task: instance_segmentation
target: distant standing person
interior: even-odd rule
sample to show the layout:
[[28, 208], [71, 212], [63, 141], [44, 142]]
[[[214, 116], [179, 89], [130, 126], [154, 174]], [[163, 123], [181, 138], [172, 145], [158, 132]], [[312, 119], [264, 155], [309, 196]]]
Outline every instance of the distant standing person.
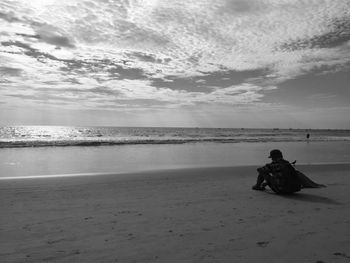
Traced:
[[311, 134], [307, 133], [306, 138], [308, 141], [310, 139], [310, 135]]

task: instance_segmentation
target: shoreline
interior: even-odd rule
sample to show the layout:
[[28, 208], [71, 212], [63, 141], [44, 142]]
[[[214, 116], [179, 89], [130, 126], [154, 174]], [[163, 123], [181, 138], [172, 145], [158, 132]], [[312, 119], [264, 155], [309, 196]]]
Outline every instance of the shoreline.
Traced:
[[114, 140], [102, 140], [98, 139], [89, 141], [85, 140], [73, 140], [51, 141], [38, 141], [36, 140], [32, 141], [28, 140], [20, 141], [8, 141], [4, 140], [0, 141], [0, 149], [46, 148], [45, 147], [51, 148], [70, 147], [92, 147], [117, 146], [121, 147], [125, 146], [144, 145], [178, 145], [211, 143], [218, 144], [229, 144], [252, 143], [313, 143], [346, 142], [350, 142], [350, 138], [322, 139], [307, 139], [303, 138], [293, 139], [280, 139], [274, 140], [270, 138], [268, 139], [244, 139], [230, 138], [226, 139], [218, 138], [216, 139], [165, 139], [161, 140], [153, 139], [133, 140], [135, 141], [128, 140], [124, 141], [120, 140], [112, 141]]
[[[113, 176], [117, 177], [120, 176], [124, 177], [130, 175], [128, 176], [147, 174], [151, 173], [155, 174], [173, 172], [177, 171], [181, 173], [188, 171], [202, 169], [221, 169], [247, 168], [251, 168], [255, 170], [260, 165], [233, 165], [229, 166], [208, 166], [186, 167], [180, 167], [164, 169], [151, 169], [139, 171], [121, 172], [102, 172], [80, 173], [56, 174], [37, 175], [13, 176], [8, 176], [0, 177], [0, 181], [3, 180], [39, 179], [62, 178], [79, 177], [102, 176]], [[299, 167], [303, 168], [307, 167], [324, 166], [337, 166], [341, 165], [350, 166], [350, 162], [326, 162], [322, 163], [300, 163], [295, 166], [296, 170]]]
[[256, 181], [256, 166], [197, 168], [154, 171], [117, 175], [113, 174], [96, 176], [26, 180], [0, 180], [0, 208], [2, 212], [0, 219], [0, 241], [2, 262], [37, 262], [41, 261], [66, 262], [237, 262], [342, 262], [350, 256], [347, 249], [350, 236], [347, 230], [350, 223], [350, 202], [348, 190], [350, 183], [350, 164], [338, 164], [336, 165], [296, 165], [299, 169], [316, 182], [326, 184], [328, 188], [316, 189], [305, 189], [292, 196], [279, 196], [269, 192], [252, 191], [251, 187]]
[[268, 162], [267, 153], [272, 149], [281, 149], [287, 160], [291, 161], [297, 160], [297, 166], [302, 164], [335, 163], [350, 162], [350, 142], [294, 143], [291, 143], [248, 143], [226, 144], [208, 143], [169, 145], [132, 145], [120, 147], [114, 146], [84, 147], [59, 147], [55, 148], [45, 147], [0, 149], [0, 177], [14, 177], [48, 175], [101, 173], [126, 173], [169, 169], [185, 167], [238, 166], [250, 165], [261, 166]]
[[[231, 166], [209, 166], [187, 167], [182, 167], [163, 169], [151, 169], [139, 171], [121, 172], [102, 172], [80, 173], [56, 174], [38, 175], [20, 176], [16, 176], [0, 177], [0, 181], [3, 180], [39, 179], [62, 178], [79, 177], [102, 176], [113, 176], [117, 177], [120, 176], [124, 177], [129, 175], [132, 176], [137, 174], [138, 175], [153, 173], [157, 174], [161, 173], [174, 172], [178, 171], [181, 172], [188, 170], [207, 169], [218, 169], [222, 168], [226, 169], [235, 168], [251, 168], [255, 170], [260, 166], [258, 165], [233, 165]], [[321, 163], [300, 163], [295, 166], [296, 169], [305, 167], [324, 166], [337, 166], [341, 165], [350, 166], [350, 162], [325, 162]]]
[[0, 140], [0, 149], [10, 149], [43, 148], [52, 148], [89, 147], [111, 147], [115, 146], [117, 147], [140, 146], [152, 146], [163, 145], [171, 147], [173, 145], [209, 144], [232, 144], [232, 145], [245, 143], [252, 144], [267, 143], [271, 144], [278, 143], [320, 143], [337, 143], [341, 142], [348, 143], [350, 142], [350, 137], [320, 138], [307, 139], [305, 138], [291, 138], [287, 139], [259, 138], [261, 139], [251, 138], [203, 138], [195, 139], [191, 138], [177, 139], [133, 139], [129, 140], [109, 139], [100, 139], [98, 136], [96, 139], [90, 140], [83, 139], [79, 140], [21, 140], [15, 141], [3, 139]]

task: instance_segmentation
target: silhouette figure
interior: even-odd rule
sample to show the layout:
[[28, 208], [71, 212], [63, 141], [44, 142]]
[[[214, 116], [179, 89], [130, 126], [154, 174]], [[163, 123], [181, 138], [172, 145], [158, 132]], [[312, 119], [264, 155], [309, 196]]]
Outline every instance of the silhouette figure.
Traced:
[[316, 188], [325, 187], [324, 185], [318, 184], [314, 182], [305, 175], [299, 171], [294, 168], [295, 161], [291, 163], [283, 158], [283, 155], [281, 151], [277, 149], [271, 151], [269, 156], [272, 160], [272, 162], [264, 166], [257, 169], [258, 173], [257, 182], [252, 188], [254, 190], [265, 190], [265, 187], [268, 186], [277, 194], [289, 194], [294, 193], [299, 191], [303, 188]]

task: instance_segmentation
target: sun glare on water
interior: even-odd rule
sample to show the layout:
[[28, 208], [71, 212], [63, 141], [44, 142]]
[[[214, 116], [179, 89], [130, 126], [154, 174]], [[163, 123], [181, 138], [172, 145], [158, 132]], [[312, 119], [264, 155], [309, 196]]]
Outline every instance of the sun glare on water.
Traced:
[[30, 0], [32, 1], [28, 1], [28, 5], [29, 4], [36, 7], [44, 7], [46, 6], [54, 3], [58, 1], [56, 0]]
[[23, 127], [23, 129], [22, 134], [26, 137], [33, 138], [50, 139], [65, 138], [69, 136], [72, 132], [70, 128], [69, 127], [57, 126], [26, 126], [28, 127]]

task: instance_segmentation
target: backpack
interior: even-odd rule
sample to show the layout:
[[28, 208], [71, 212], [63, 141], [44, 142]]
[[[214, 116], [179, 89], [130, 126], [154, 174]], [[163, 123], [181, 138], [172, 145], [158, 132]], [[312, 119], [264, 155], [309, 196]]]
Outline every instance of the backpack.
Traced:
[[274, 164], [271, 170], [272, 170], [270, 178], [270, 188], [275, 192], [278, 194], [289, 194], [297, 192], [301, 190], [301, 183], [298, 176], [296, 171], [292, 165], [288, 162], [286, 161], [282, 163]]

